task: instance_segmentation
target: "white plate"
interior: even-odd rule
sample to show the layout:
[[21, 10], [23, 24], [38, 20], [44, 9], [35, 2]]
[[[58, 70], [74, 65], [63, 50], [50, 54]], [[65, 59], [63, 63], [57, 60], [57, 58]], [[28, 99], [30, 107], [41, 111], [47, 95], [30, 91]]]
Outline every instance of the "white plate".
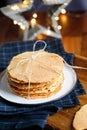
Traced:
[[52, 96], [47, 98], [36, 99], [32, 100], [33, 99], [27, 99], [20, 97], [16, 95], [10, 91], [9, 86], [6, 79], [6, 74], [3, 75], [1, 79], [0, 86], [0, 96], [5, 99], [11, 102], [21, 104], [27, 104], [31, 105], [45, 103], [50, 102], [54, 100], [57, 100], [63, 97], [71, 92], [75, 86], [77, 79], [76, 73], [75, 72], [72, 68], [68, 67], [65, 65], [64, 66], [64, 71], [63, 69], [64, 77], [64, 81], [62, 85], [62, 88], [59, 92]]

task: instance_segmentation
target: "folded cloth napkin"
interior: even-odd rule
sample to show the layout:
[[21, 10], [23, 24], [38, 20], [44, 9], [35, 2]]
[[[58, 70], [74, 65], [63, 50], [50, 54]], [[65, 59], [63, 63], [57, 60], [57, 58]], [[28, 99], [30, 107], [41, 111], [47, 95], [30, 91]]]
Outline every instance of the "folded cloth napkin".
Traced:
[[[43, 129], [46, 123], [48, 116], [55, 113], [60, 110], [66, 107], [71, 107], [80, 104], [78, 99], [78, 95], [83, 94], [85, 94], [85, 91], [82, 86], [78, 78], [77, 81], [75, 88], [74, 89], [74, 90], [64, 97], [58, 100], [43, 104], [33, 105], [22, 105], [14, 103], [7, 101], [0, 97], [0, 130], [6, 130], [18, 129], [27, 128], [31, 128], [35, 126], [39, 126], [37, 127]], [[25, 51], [32, 51], [33, 46], [35, 42], [36, 41], [21, 41], [23, 42], [19, 42], [7, 43], [5, 44], [0, 47], [0, 71], [6, 69], [6, 68], [9, 63], [9, 62], [14, 55], [21, 53]], [[46, 51], [47, 51], [61, 55], [69, 64], [72, 64], [73, 62], [74, 55], [66, 52], [65, 51], [62, 44], [61, 39], [57, 39], [53, 38], [51, 39], [45, 39], [44, 42], [45, 40], [47, 44]], [[37, 49], [41, 49], [41, 45], [39, 45]]]

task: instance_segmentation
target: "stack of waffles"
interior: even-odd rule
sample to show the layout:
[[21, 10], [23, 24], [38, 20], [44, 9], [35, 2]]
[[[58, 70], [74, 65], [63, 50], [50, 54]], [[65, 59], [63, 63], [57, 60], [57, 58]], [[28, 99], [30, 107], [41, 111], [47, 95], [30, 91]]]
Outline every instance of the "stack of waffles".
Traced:
[[47, 98], [55, 94], [60, 90], [64, 80], [64, 76], [63, 72], [64, 64], [62, 59], [59, 55], [52, 53], [51, 53], [44, 51], [40, 52], [38, 51], [33, 52], [35, 53], [31, 52], [25, 52], [17, 55], [13, 57], [9, 64], [7, 68], [7, 78], [9, 85], [11, 91], [15, 94], [24, 98], [30, 99], [29, 98], [33, 99], [42, 98]]

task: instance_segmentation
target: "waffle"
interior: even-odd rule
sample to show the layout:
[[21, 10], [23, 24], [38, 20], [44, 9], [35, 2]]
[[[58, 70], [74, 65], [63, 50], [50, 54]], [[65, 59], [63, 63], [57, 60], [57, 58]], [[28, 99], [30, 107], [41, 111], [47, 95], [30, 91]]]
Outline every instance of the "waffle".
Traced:
[[[18, 56], [13, 57], [10, 63], [7, 68], [7, 78], [11, 91], [19, 96], [23, 97], [24, 98], [30, 98], [34, 99], [39, 98], [46, 98], [58, 92], [61, 88], [61, 86], [64, 80], [63, 69], [64, 65], [63, 61], [61, 57], [53, 53], [49, 53], [44, 51], [40, 54], [37, 56], [35, 55], [39, 52], [37, 50], [36, 54], [33, 54], [36, 56], [32, 63], [30, 61], [31, 55], [32, 57], [33, 52], [26, 52], [16, 55]], [[30, 79], [29, 78], [29, 74], [31, 73]], [[31, 72], [29, 71], [31, 70]], [[31, 69], [30, 68], [31, 66]]]

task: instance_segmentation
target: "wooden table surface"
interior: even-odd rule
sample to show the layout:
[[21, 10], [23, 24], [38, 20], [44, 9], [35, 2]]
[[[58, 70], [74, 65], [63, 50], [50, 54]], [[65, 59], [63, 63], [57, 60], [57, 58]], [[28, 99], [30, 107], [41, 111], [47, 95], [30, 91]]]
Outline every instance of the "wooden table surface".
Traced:
[[[74, 116], [76, 112], [82, 105], [87, 104], [87, 94], [83, 95], [81, 95], [78, 97], [80, 101], [80, 105], [78, 106], [73, 107], [71, 108], [67, 108], [63, 109], [57, 113], [51, 116], [50, 115], [47, 121], [47, 124], [51, 126], [53, 128], [57, 130], [74, 130], [73, 126], [72, 125], [74, 117]], [[80, 69], [76, 70], [77, 75], [84, 88], [86, 91], [87, 93], [87, 70], [83, 70]], [[87, 58], [80, 56], [75, 56], [74, 63], [74, 65], [83, 66], [83, 67], [87, 67]]]

